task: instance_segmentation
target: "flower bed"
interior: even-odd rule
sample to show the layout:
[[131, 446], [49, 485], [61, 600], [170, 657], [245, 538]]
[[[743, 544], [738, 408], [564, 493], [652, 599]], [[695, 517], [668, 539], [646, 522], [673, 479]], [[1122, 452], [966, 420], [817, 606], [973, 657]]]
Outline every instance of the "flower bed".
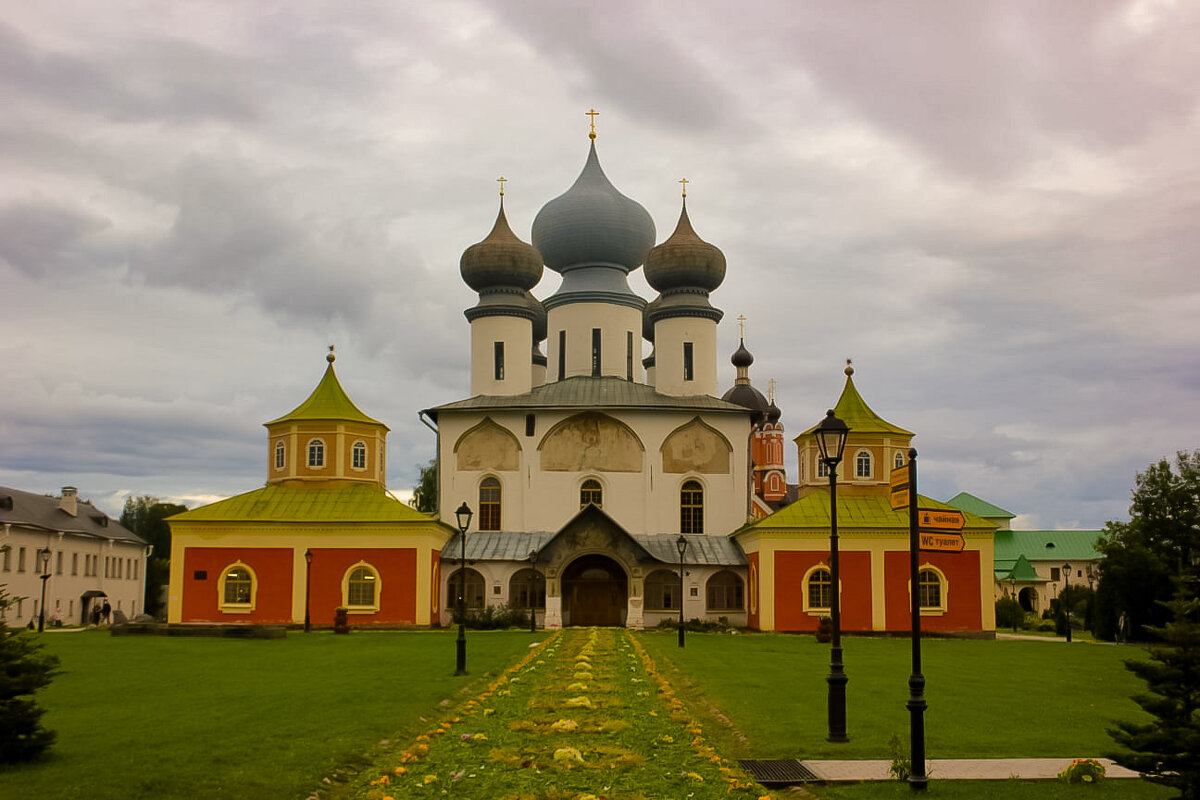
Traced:
[[702, 729], [641, 646], [624, 629], [571, 629], [553, 634], [477, 696], [446, 716], [399, 754], [386, 772], [376, 774], [363, 795], [367, 800], [410, 798], [485, 798], [489, 800], [648, 800], [652, 798], [726, 798], [762, 800], [771, 796], [707, 744]]

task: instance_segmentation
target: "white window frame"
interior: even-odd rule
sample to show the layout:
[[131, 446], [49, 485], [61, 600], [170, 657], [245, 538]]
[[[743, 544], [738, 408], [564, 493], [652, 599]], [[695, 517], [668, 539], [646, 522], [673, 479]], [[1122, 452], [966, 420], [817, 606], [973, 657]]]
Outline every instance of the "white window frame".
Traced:
[[[854, 458], [855, 468], [855, 480], [869, 480], [873, 477], [874, 463], [873, 455], [869, 450], [864, 448], [857, 451]], [[865, 474], [862, 473], [863, 459], [865, 459], [867, 469]]]
[[[356, 471], [366, 471], [368, 467], [368, 449], [364, 440], [356, 440], [351, 447], [351, 468]], [[360, 466], [358, 457], [361, 453], [361, 464]]]
[[[930, 563], [924, 563], [918, 567], [918, 581], [921, 572], [929, 571], [936, 575], [939, 581], [940, 604], [936, 606], [921, 606], [920, 611], [921, 616], [942, 616], [948, 612], [949, 582], [944, 572], [936, 566]], [[910, 609], [913, 588], [911, 578], [908, 582], [910, 605]]]
[[[382, 592], [382, 580], [378, 569], [372, 564], [363, 559], [350, 566], [344, 573], [341, 583], [341, 592], [342, 604], [347, 610], [349, 614], [374, 614], [379, 612]], [[372, 575], [375, 582], [375, 589], [372, 603], [368, 605], [364, 604], [351, 605], [349, 594], [351, 576], [359, 569], [365, 569]]]
[[[246, 614], [251, 613], [255, 610], [259, 581], [255, 570], [247, 564], [239, 559], [225, 567], [220, 574], [218, 582], [218, 606], [221, 613], [240, 614]], [[225, 601], [226, 591], [226, 581], [229, 573], [236, 569], [245, 569], [250, 577], [250, 599], [248, 603], [230, 603]]]
[[277, 471], [283, 470], [286, 466], [286, 446], [283, 440], [278, 440], [275, 445], [274, 452], [274, 469]]
[[[308, 441], [306, 451], [306, 464], [309, 469], [324, 469], [327, 461], [325, 457], [326, 444], [322, 438], [314, 437]], [[313, 463], [314, 445], [320, 449], [317, 452], [320, 457], [319, 463]]]
[[[801, 585], [802, 589], [803, 611], [812, 616], [829, 616], [832, 609], [832, 594], [834, 590], [832, 578], [832, 568], [826, 563], [822, 561], [810, 567], [804, 574]], [[819, 569], [829, 573], [830, 579], [831, 605], [823, 607], [811, 604], [809, 585], [812, 575]], [[838, 588], [840, 589], [840, 579]]]

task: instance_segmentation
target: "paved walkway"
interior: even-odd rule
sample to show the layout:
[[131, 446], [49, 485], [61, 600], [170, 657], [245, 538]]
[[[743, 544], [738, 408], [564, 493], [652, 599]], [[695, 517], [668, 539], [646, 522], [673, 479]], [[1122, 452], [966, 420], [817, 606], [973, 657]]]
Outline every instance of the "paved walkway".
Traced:
[[[1027, 779], [1054, 779], [1074, 761], [1069, 758], [1013, 758], [1009, 759], [930, 759], [927, 763], [927, 773], [931, 779], [953, 780], [976, 779], [984, 780]], [[855, 781], [892, 780], [887, 760], [827, 760], [823, 761], [802, 761], [801, 763], [824, 781]], [[1139, 774], [1104, 758], [1097, 758], [1105, 766], [1107, 778], [1138, 778]]]

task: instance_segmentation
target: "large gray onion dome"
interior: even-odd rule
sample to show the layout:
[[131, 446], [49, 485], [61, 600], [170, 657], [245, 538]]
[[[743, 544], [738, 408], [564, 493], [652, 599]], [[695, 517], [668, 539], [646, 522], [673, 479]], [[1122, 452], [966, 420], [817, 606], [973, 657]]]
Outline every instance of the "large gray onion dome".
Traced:
[[655, 239], [655, 228], [651, 217], [643, 206], [619, 192], [607, 178], [600, 166], [593, 139], [585, 166], [575, 182], [565, 193], [550, 201], [539, 211], [532, 225], [532, 240], [547, 267], [561, 273], [577, 267], [596, 266], [616, 267], [627, 273], [642, 265]]
[[675, 231], [666, 241], [651, 250], [646, 259], [644, 272], [647, 282], [655, 289], [661, 292], [676, 288], [695, 287], [711, 292], [720, 287], [726, 272], [726, 259], [721, 250], [715, 246], [703, 241], [694, 231], [686, 212], [686, 199]]
[[471, 289], [478, 291], [499, 286], [510, 286], [525, 290], [532, 289], [540, 281], [543, 271], [543, 260], [536, 248], [522, 241], [510, 230], [502, 203], [492, 232], [482, 241], [467, 248], [460, 260], [460, 272], [464, 280]]

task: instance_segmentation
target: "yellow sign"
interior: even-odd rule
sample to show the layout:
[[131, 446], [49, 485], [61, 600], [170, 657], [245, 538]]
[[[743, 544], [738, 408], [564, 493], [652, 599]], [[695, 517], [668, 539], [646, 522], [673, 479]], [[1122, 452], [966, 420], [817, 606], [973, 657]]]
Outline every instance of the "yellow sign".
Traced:
[[907, 488], [909, 484], [909, 473], [910, 469], [908, 464], [892, 469], [890, 473], [890, 485], [894, 491], [902, 487]]
[[919, 549], [923, 551], [954, 552], [962, 552], [965, 546], [965, 541], [962, 535], [957, 533], [946, 533], [935, 531], [919, 531]]
[[928, 529], [958, 531], [964, 527], [965, 519], [962, 512], [954, 509], [927, 509], [923, 508], [918, 510], [918, 528], [924, 530]]
[[893, 510], [903, 509], [909, 507], [909, 487], [906, 485], [897, 489], [893, 489], [890, 494], [890, 503]]

